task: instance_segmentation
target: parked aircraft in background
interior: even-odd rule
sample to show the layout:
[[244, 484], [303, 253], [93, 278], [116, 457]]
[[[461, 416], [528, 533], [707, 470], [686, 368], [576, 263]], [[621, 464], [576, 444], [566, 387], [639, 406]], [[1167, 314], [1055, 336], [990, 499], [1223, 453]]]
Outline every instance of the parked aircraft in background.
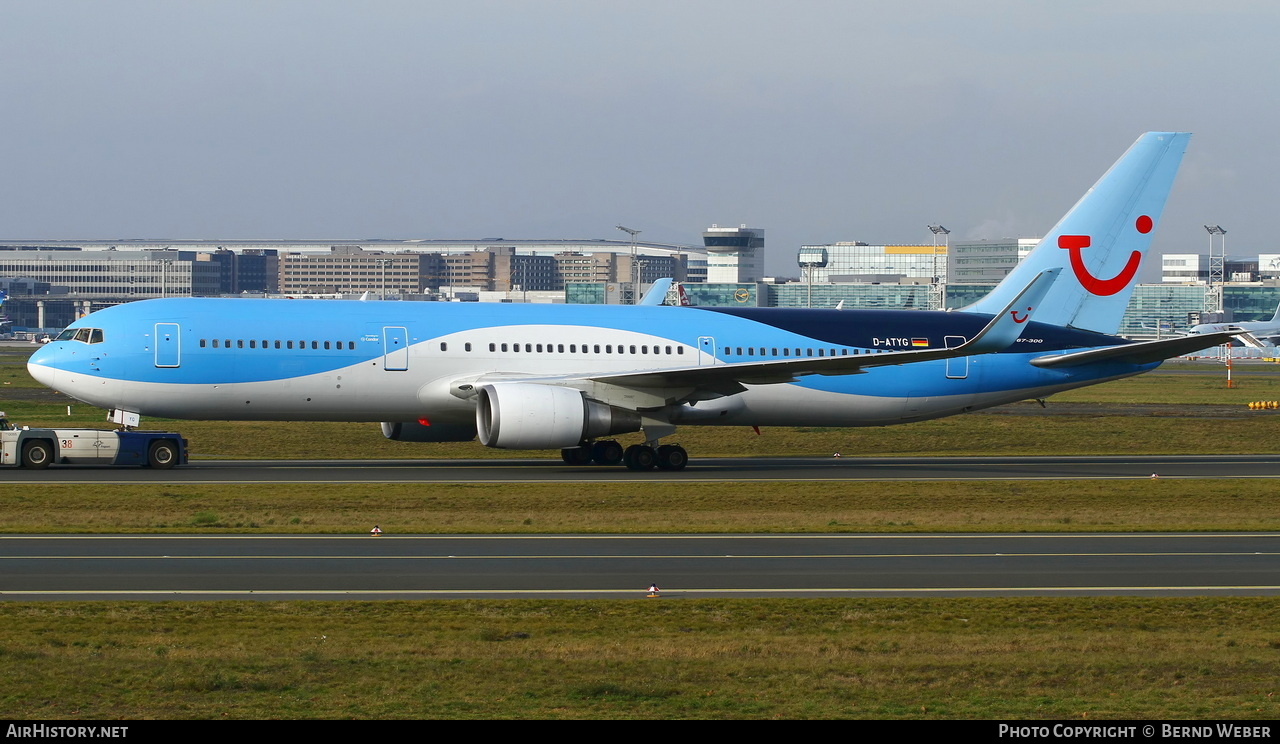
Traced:
[[1249, 346], [1257, 348], [1266, 348], [1274, 346], [1274, 339], [1280, 338], [1280, 306], [1271, 320], [1199, 324], [1187, 329], [1187, 334], [1200, 335], [1227, 332], [1233, 332], [1238, 339]]
[[[1220, 343], [1231, 331], [1135, 344], [1114, 336], [1190, 135], [1155, 132], [1142, 136], [989, 296], [962, 311], [745, 309], [711, 307], [544, 305], [224, 299], [158, 299], [110, 307], [79, 320], [30, 358], [29, 370], [42, 383], [97, 406], [150, 416], [198, 419], [380, 421], [387, 438], [424, 442], [479, 440], [486, 447], [559, 450], [569, 464], [625, 462], [631, 469], [683, 469], [689, 456], [680, 445], [659, 443], [682, 426], [880, 426], [942, 417], [1134, 375], [1154, 368], [1164, 359]], [[642, 431], [643, 442], [624, 449], [612, 436]]]

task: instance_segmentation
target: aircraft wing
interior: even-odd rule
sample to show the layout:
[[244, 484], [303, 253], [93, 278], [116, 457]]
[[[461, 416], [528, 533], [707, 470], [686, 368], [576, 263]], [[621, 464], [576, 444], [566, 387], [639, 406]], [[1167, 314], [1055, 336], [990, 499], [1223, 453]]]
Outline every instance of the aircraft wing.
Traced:
[[683, 401], [709, 399], [743, 392], [747, 384], [759, 385], [793, 382], [806, 375], [846, 375], [862, 373], [865, 368], [906, 364], [1002, 351], [1016, 341], [1060, 272], [1057, 267], [1040, 273], [997, 315], [973, 338], [956, 347], [824, 357], [813, 357], [623, 372], [610, 372], [547, 376], [494, 372], [453, 380], [450, 384], [450, 393], [461, 398], [474, 397], [481, 385], [515, 382], [570, 387], [585, 390], [594, 398], [620, 407], [641, 410]]
[[1038, 305], [1061, 271], [1055, 268], [1040, 273], [997, 315], [979, 333], [962, 345], [950, 348], [939, 348], [832, 357], [812, 357], [631, 372], [586, 375], [582, 379], [615, 385], [651, 388], [703, 388], [726, 394], [742, 391], [742, 384], [770, 384], [792, 382], [805, 375], [839, 375], [858, 374], [871, 367], [898, 365], [996, 352], [1004, 349], [1017, 340]]
[[1135, 364], [1144, 364], [1162, 360], [1196, 351], [1223, 343], [1239, 333], [1239, 331], [1224, 331], [1215, 333], [1186, 336], [1169, 339], [1131, 344], [1039, 357], [1029, 362], [1035, 366], [1044, 368], [1071, 367], [1103, 361], [1114, 360]]

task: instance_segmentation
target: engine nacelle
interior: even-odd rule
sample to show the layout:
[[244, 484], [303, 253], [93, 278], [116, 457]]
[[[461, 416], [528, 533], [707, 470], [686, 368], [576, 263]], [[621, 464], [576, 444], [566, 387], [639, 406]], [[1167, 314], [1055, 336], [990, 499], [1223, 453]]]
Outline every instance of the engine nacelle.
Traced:
[[418, 421], [400, 422], [381, 422], [382, 433], [385, 438], [396, 441], [419, 442], [453, 442], [470, 441], [476, 437], [476, 427], [472, 423], [438, 422], [423, 423], [427, 419], [419, 419]]
[[530, 383], [498, 383], [482, 385], [477, 396], [476, 425], [480, 441], [485, 446], [508, 449], [559, 449], [573, 447], [590, 438], [639, 431], [641, 427], [640, 414], [587, 399], [581, 391], [565, 387]]

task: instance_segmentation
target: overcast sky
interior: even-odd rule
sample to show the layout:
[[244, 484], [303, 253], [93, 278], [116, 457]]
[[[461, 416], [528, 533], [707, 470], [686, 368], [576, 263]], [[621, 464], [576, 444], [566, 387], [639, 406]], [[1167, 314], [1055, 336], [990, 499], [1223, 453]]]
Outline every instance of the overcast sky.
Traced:
[[646, 239], [695, 244], [710, 223], [765, 228], [769, 272], [793, 275], [799, 245], [849, 240], [928, 243], [927, 223], [944, 223], [956, 239], [1042, 235], [1143, 130], [1195, 132], [1156, 241], [1156, 251], [1204, 252], [1206, 222], [1224, 226], [1232, 255], [1276, 251], [1265, 214], [1276, 209], [1280, 3], [1188, 0], [955, 1], [702, 0], [282, 1], [0, 0], [0, 236], [6, 239], [219, 238], [626, 238], [614, 224], [640, 229]]

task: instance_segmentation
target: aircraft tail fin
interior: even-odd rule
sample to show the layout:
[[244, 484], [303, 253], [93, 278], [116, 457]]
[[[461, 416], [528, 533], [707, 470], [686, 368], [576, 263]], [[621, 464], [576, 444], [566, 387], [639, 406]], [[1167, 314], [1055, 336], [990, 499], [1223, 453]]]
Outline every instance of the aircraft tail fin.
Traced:
[[1162, 212], [1189, 139], [1189, 133], [1151, 132], [1142, 135], [1000, 284], [990, 294], [964, 310], [975, 312], [997, 314], [1039, 273], [1054, 268], [1070, 269], [1051, 287], [1037, 315], [1037, 321], [1111, 334], [1117, 331], [1131, 295], [1140, 265]]
[[1272, 323], [1276, 324], [1280, 324], [1280, 305], [1278, 305], [1276, 312], [1271, 320]]
[[660, 278], [653, 283], [650, 288], [637, 303], [639, 305], [661, 305], [665, 301], [668, 291], [672, 285], [673, 279], [669, 278]]

